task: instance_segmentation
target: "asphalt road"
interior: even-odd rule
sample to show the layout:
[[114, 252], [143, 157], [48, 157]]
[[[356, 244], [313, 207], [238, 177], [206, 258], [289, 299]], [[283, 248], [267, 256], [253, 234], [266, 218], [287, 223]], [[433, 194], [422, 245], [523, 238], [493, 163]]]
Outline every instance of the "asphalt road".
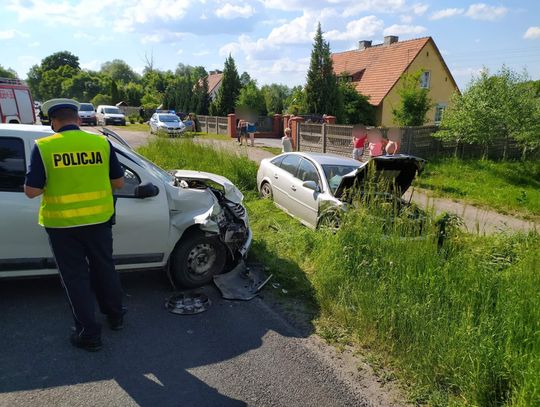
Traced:
[[[68, 339], [72, 323], [70, 311], [58, 277], [18, 280], [0, 280], [0, 407], [27, 406], [302, 406], [338, 406], [393, 405], [374, 377], [365, 370], [359, 373], [356, 359], [345, 363], [342, 355], [328, 356], [337, 353], [312, 334], [309, 326], [298, 330], [264, 300], [259, 298], [246, 302], [223, 300], [213, 285], [201, 289], [213, 300], [210, 309], [198, 315], [182, 316], [171, 314], [164, 307], [164, 300], [173, 293], [169, 283], [160, 271], [137, 271], [121, 274], [128, 310], [124, 330], [115, 332], [103, 327], [104, 348], [99, 352], [91, 353], [72, 347]], [[139, 144], [148, 136], [134, 131], [132, 135], [123, 133], [130, 143]], [[272, 290], [270, 285], [264, 290]]]
[[212, 299], [212, 306], [205, 313], [189, 316], [170, 314], [163, 306], [164, 300], [172, 293], [168, 283], [159, 271], [125, 272], [122, 276], [128, 310], [124, 330], [115, 332], [103, 327], [104, 349], [93, 354], [73, 347], [68, 342], [71, 316], [58, 278], [0, 281], [0, 330], [1, 336], [0, 367], [0, 406], [270, 406], [360, 406], [369, 404], [360, 393], [344, 380], [340, 372], [313, 346], [312, 339], [301, 334], [260, 299], [244, 302], [222, 300], [215, 288], [208, 286], [202, 290]]

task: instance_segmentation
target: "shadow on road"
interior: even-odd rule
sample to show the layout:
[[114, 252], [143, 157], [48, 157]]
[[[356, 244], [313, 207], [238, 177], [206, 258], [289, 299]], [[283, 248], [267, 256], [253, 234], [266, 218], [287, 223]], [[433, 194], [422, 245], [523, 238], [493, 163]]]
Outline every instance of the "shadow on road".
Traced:
[[[240, 406], [246, 403], [237, 399], [238, 395], [229, 389], [228, 395], [223, 394], [217, 389], [220, 378], [210, 380], [213, 386], [195, 376], [201, 367], [233, 359], [251, 350], [261, 347], [265, 335], [272, 330], [284, 336], [299, 336], [295, 329], [286, 324], [258, 299], [248, 302], [223, 301], [214, 287], [206, 287], [202, 289], [212, 300], [213, 304], [207, 312], [192, 316], [180, 316], [169, 313], [163, 307], [164, 299], [171, 293], [168, 284], [159, 271], [130, 272], [122, 275], [128, 310], [124, 331], [112, 332], [104, 324], [103, 331], [104, 349], [96, 353], [89, 353], [72, 347], [68, 341], [71, 317], [58, 277], [36, 279], [0, 281], [0, 328], [1, 336], [0, 361], [0, 405], [4, 393], [54, 388], [101, 381], [112, 381], [110, 390], [98, 389], [104, 402], [120, 397], [119, 405], [134, 402], [141, 406], [184, 405]], [[234, 381], [237, 374], [233, 363], [220, 366], [222, 376]], [[211, 365], [203, 376], [210, 377], [213, 369]], [[118, 390], [119, 385], [129, 397]]]

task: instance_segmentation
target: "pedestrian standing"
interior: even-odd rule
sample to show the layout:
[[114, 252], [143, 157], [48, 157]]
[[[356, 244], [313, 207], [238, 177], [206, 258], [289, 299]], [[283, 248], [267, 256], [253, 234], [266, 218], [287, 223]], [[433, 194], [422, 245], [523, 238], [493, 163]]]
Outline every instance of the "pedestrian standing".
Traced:
[[369, 144], [368, 143], [369, 153], [370, 157], [374, 157], [383, 155], [384, 146], [386, 141], [383, 137], [379, 129], [375, 128], [368, 129], [368, 135], [367, 139]]
[[282, 153], [287, 152], [291, 152], [293, 151], [292, 147], [291, 136], [291, 129], [287, 127], [284, 131], [284, 135], [281, 139], [282, 149]]
[[367, 133], [365, 127], [361, 125], [355, 125], [352, 130], [353, 140], [352, 139], [353, 144], [353, 148], [352, 155], [353, 159], [360, 161], [364, 152], [364, 146], [366, 142], [367, 138]]
[[[254, 140], [255, 136], [254, 135], [256, 131], [256, 126], [254, 122], [249, 122], [245, 124], [247, 124], [247, 128], [246, 130], [249, 135], [250, 142], [252, 147], [256, 146], [255, 145]], [[247, 138], [246, 136], [246, 145], [248, 145]]]
[[79, 127], [78, 102], [70, 99], [52, 99], [43, 103], [42, 110], [50, 117], [52, 129], [57, 133], [37, 140], [32, 150], [30, 164], [25, 183], [25, 193], [30, 199], [43, 194], [39, 214], [39, 224], [45, 227], [75, 323], [70, 339], [74, 346], [90, 351], [96, 351], [102, 348], [100, 324], [96, 321], [94, 309], [94, 296], [101, 311], [106, 315], [111, 329], [118, 330], [123, 327], [122, 287], [113, 262], [112, 226], [114, 210], [112, 189], [123, 187], [123, 171], [112, 146], [105, 137], [81, 131]]

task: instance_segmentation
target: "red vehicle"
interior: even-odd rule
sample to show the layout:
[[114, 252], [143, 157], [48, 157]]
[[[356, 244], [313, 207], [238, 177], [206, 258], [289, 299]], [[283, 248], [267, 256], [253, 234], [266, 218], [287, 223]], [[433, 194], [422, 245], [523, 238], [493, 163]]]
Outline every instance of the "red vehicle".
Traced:
[[33, 99], [30, 90], [23, 82], [18, 79], [4, 78], [0, 78], [0, 123], [9, 123], [34, 124], [36, 120]]

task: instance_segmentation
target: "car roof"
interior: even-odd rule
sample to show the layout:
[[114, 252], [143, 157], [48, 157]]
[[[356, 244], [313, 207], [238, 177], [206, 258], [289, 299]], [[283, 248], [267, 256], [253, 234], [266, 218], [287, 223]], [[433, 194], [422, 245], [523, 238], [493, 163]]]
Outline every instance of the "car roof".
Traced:
[[[39, 138], [46, 137], [55, 133], [50, 126], [37, 125], [23, 124], [0, 124], [0, 137], [19, 137], [26, 140], [34, 140]], [[108, 137], [106, 138], [117, 147], [119, 144], [114, 138]], [[90, 131], [82, 130], [88, 133], [99, 135], [102, 134]]]
[[362, 165], [362, 163], [354, 159], [336, 155], [332, 154], [317, 153], [303, 152], [293, 152], [284, 154], [290, 154], [299, 155], [307, 158], [321, 165], [351, 165], [358, 166]]

